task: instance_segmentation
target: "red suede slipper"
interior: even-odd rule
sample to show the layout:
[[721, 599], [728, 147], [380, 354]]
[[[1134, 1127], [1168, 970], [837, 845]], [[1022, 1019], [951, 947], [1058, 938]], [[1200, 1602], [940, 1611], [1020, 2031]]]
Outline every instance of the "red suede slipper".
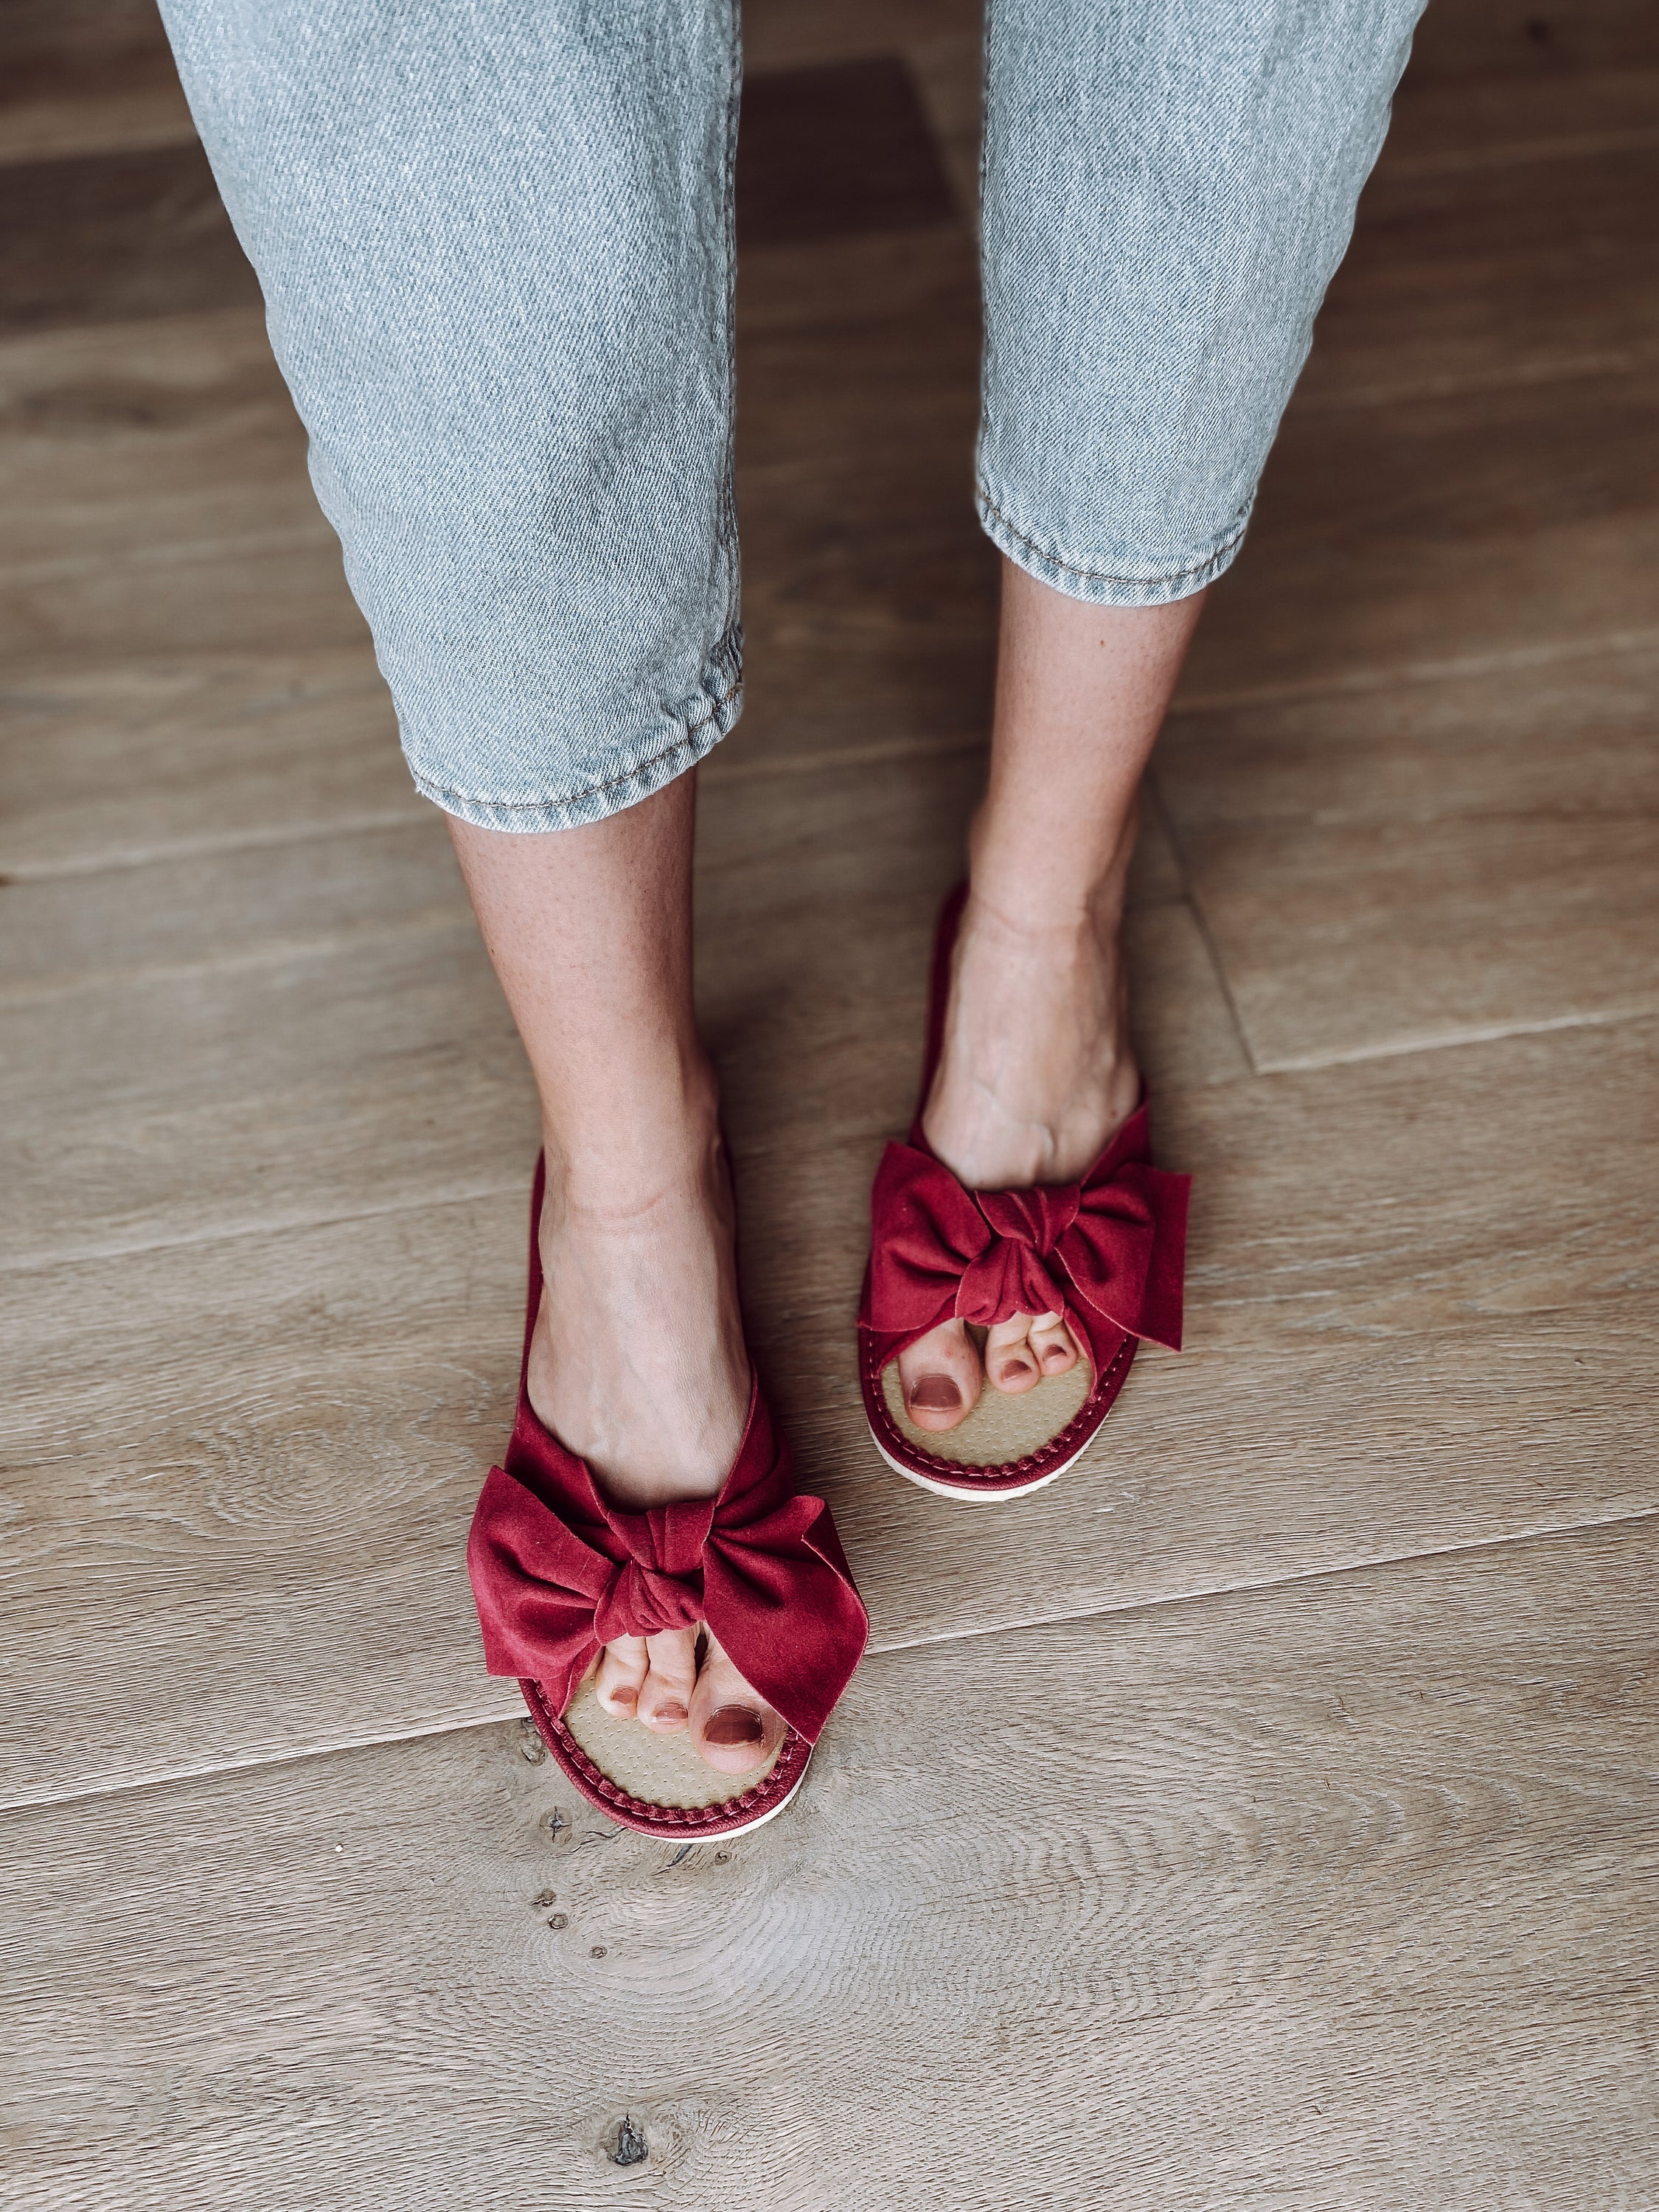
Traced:
[[[1147, 1094], [1079, 1182], [1007, 1192], [968, 1190], [930, 1149], [921, 1121], [942, 1046], [953, 949], [968, 886], [951, 892], [941, 913], [933, 961], [927, 1049], [921, 1086], [908, 1143], [887, 1146], [872, 1190], [872, 1243], [860, 1316], [860, 1377], [866, 1414], [876, 1445], [894, 1471], [939, 1494], [970, 1498], [1004, 1498], [1041, 1487], [1069, 1468], [1095, 1437], [1126, 1379], [1139, 1340], [1179, 1349], [1188, 1178], [1150, 1164]], [[908, 1346], [951, 1316], [986, 1328], [1019, 1313], [1061, 1312], [1085, 1355], [1072, 1370], [1012, 1398], [987, 1386], [963, 1423], [942, 1435], [919, 1430], [908, 1419], [894, 1362]]]
[[[738, 1835], [779, 1813], [802, 1783], [813, 1745], [863, 1653], [868, 1623], [825, 1503], [793, 1492], [787, 1449], [776, 1436], [757, 1382], [738, 1456], [719, 1495], [636, 1512], [609, 1504], [586, 1465], [547, 1431], [529, 1402], [524, 1376], [543, 1285], [538, 1239], [545, 1169], [538, 1160], [532, 1200], [529, 1305], [516, 1419], [502, 1467], [492, 1469], [479, 1498], [469, 1539], [468, 1562], [490, 1674], [515, 1677], [549, 1750], [574, 1786], [605, 1816], [637, 1832], [683, 1840]], [[684, 1732], [664, 1736], [608, 1714], [592, 1692], [592, 1671], [605, 1642], [701, 1624], [788, 1725], [775, 1758], [757, 1775], [717, 1774], [699, 1758]]]

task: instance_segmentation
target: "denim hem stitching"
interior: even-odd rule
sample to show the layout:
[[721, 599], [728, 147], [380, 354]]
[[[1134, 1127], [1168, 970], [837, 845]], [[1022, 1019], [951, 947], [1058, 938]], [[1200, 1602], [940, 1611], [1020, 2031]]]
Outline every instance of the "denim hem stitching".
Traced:
[[1110, 571], [1087, 568], [1051, 554], [1028, 536], [998, 507], [981, 486], [975, 487], [981, 506], [998, 520], [1012, 538], [1039, 560], [1054, 567], [1094, 581], [1152, 588], [1177, 582], [1202, 573], [1237, 545], [1245, 533], [1249, 521], [1248, 511], [1235, 530], [1200, 560], [1187, 568], [1149, 576], [1124, 575]]
[[635, 781], [688, 747], [699, 732], [715, 721], [721, 708], [742, 694], [741, 679], [725, 692], [715, 696], [711, 710], [698, 720], [686, 724], [680, 736], [668, 747], [612, 777], [574, 791], [526, 799], [503, 799], [441, 784], [424, 775], [411, 761], [410, 775], [426, 794], [437, 799], [453, 799], [474, 805], [496, 807], [507, 811], [531, 811], [550, 807], [570, 807]]

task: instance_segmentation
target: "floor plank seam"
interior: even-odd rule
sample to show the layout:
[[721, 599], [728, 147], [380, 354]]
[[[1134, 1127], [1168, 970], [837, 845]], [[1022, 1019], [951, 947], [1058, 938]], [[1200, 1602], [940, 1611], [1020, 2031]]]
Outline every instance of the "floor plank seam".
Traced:
[[1265, 1076], [1308, 1073], [1378, 1060], [1422, 1055], [1444, 1050], [1473, 1048], [1515, 1037], [1589, 1028], [1613, 1027], [1651, 1018], [1659, 1010], [1659, 997], [1620, 1007], [1581, 1011], [1532, 1019], [1493, 1024], [1399, 1042], [1382, 1042], [1328, 1053], [1261, 1060], [1257, 1072]]
[[1475, 393], [1531, 388], [1555, 383], [1635, 374], [1650, 368], [1655, 356], [1646, 349], [1629, 349], [1620, 351], [1572, 356], [1461, 374], [1452, 374], [1314, 393], [1294, 399], [1286, 413], [1300, 417], [1335, 415], [1351, 411], [1457, 398]]
[[1192, 914], [1216, 987], [1224, 1002], [1245, 1066], [1253, 1077], [1262, 1072], [1224, 967], [1220, 949], [1194, 884], [1174, 812], [1167, 802], [1155, 759], [1144, 773], [1144, 785], [1152, 799], [1176, 863], [1183, 888], [1184, 901]]
[[[435, 811], [428, 811], [411, 790], [411, 805], [366, 811], [314, 823], [170, 842], [133, 850], [76, 855], [42, 864], [19, 859], [5, 863], [4, 872], [10, 883], [21, 884], [89, 878], [179, 862], [398, 830], [417, 830], [427, 825]], [[432, 820], [434, 831], [441, 825]]]
[[0, 587], [15, 588], [137, 569], [147, 573], [159, 568], [180, 568], [210, 560], [216, 566], [263, 554], [331, 549], [337, 553], [339, 539], [331, 526], [319, 515], [318, 520], [270, 530], [206, 537], [149, 538], [141, 545], [0, 564]]
[[1347, 672], [1206, 693], [1179, 694], [1169, 710], [1169, 720], [1355, 695], [1370, 695], [1398, 686], [1434, 685], [1571, 664], [1578, 660], [1638, 654], [1659, 650], [1659, 629], [1648, 628], [1504, 649], [1488, 653]]
[[1553, 1540], [1584, 1533], [1638, 1526], [1659, 1517], [1659, 1504], [1603, 1518], [1546, 1525], [1422, 1550], [1370, 1555], [1338, 1565], [1327, 1565], [1256, 1580], [1200, 1586], [1115, 1605], [1094, 1607], [1081, 1612], [1060, 1612], [981, 1626], [970, 1626], [899, 1642], [871, 1644], [872, 1653], [920, 1649], [928, 1645], [1078, 1621], [1144, 1613], [1236, 1595], [1255, 1595], [1376, 1570], [1391, 1569]]
[[[1141, 1614], [1232, 1596], [1255, 1596], [1370, 1571], [1396, 1568], [1499, 1551], [1587, 1534], [1639, 1527], [1659, 1517], [1659, 1504], [1634, 1512], [1539, 1528], [1420, 1551], [1379, 1555], [1255, 1581], [1199, 1587], [1124, 1603], [997, 1622], [896, 1641], [872, 1641], [868, 1656], [875, 1656], [993, 1636], [1018, 1634], [1031, 1629]], [[0, 1800], [0, 1814], [121, 1797], [176, 1784], [300, 1764], [359, 1751], [499, 1726], [526, 1716], [510, 1710], [497, 1715], [355, 1736], [298, 1751], [184, 1767], [124, 1784]]]
[[1511, 167], [1595, 158], [1627, 152], [1645, 152], [1659, 147], [1659, 127], [1638, 125], [1610, 131], [1575, 134], [1556, 138], [1520, 139], [1488, 146], [1383, 156], [1376, 167], [1379, 178], [1414, 179], [1480, 173]]
[[337, 960], [343, 951], [364, 951], [447, 934], [460, 934], [470, 941], [473, 919], [458, 884], [454, 905], [440, 905], [392, 921], [344, 927], [336, 924], [319, 936], [270, 938], [234, 951], [200, 959], [137, 963], [130, 967], [88, 969], [76, 973], [47, 974], [31, 981], [0, 988], [0, 1013], [46, 1005], [112, 988], [130, 989], [246, 974], [310, 960]]
[[15, 1259], [0, 1255], [0, 1276], [43, 1273], [64, 1266], [91, 1265], [248, 1237], [262, 1239], [319, 1230], [413, 1212], [428, 1212], [444, 1207], [484, 1204], [511, 1197], [521, 1200], [529, 1181], [534, 1158], [533, 1144], [526, 1152], [523, 1175], [517, 1179], [418, 1196], [351, 1210], [312, 1214], [301, 1212], [222, 1224], [179, 1235], [132, 1242], [114, 1240], [104, 1244], [23, 1255]]

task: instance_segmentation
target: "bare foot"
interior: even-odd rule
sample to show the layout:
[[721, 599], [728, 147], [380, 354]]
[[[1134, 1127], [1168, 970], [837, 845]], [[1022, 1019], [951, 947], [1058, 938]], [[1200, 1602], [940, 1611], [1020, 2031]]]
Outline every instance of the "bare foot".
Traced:
[[[637, 1176], [610, 1170], [602, 1188], [550, 1158], [539, 1238], [545, 1291], [530, 1349], [526, 1387], [534, 1412], [569, 1450], [584, 1459], [611, 1502], [633, 1510], [718, 1493], [736, 1456], [748, 1413], [751, 1384], [737, 1298], [729, 1174], [718, 1133], [710, 1078], [708, 1104], [644, 1152], [651, 1168]], [[783, 1741], [785, 1722], [744, 1680], [705, 1631], [681, 1630], [611, 1642], [599, 1660], [596, 1693], [611, 1712], [664, 1734], [684, 1730], [709, 1766], [736, 1776], [760, 1766]]]
[[[1121, 884], [1122, 868], [1088, 913], [1055, 918], [1013, 912], [970, 893], [956, 943], [943, 1052], [923, 1114], [923, 1130], [933, 1150], [969, 1188], [1008, 1189], [1073, 1181], [1084, 1173], [1137, 1103], [1141, 1079], [1127, 1035], [1126, 982], [1120, 942]], [[1060, 1316], [1019, 1314], [988, 1332], [982, 1359], [964, 1322], [942, 1323], [899, 1355], [898, 1370], [907, 1411], [917, 1428], [939, 1433], [957, 1426], [976, 1402], [985, 1379], [998, 1391], [1016, 1395], [1076, 1365], [1080, 1349]]]

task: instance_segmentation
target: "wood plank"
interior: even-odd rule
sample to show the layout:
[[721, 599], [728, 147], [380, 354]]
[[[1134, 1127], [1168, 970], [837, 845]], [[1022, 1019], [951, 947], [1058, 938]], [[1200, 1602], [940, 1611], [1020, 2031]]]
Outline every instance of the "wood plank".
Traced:
[[1659, 1002], [1652, 956], [1659, 914], [1659, 750], [1654, 744], [1659, 653], [1650, 650], [1380, 692], [1176, 718], [1161, 748], [1158, 781], [1258, 1066], [1283, 1067], [1531, 1026], [1611, 1018]]
[[1585, 370], [1643, 372], [1659, 356], [1659, 246], [1642, 212], [1659, 194], [1659, 73], [1654, 76], [1648, 130], [1626, 146], [1593, 133], [1556, 142], [1555, 157], [1523, 159], [1524, 143], [1480, 150], [1449, 137], [1443, 163], [1430, 152], [1384, 157], [1362, 200], [1352, 244], [1330, 288], [1318, 320], [1314, 351], [1298, 386], [1293, 411], [1364, 405], [1468, 389], [1582, 377]]
[[345, 586], [337, 541], [314, 513], [306, 516], [295, 491], [296, 519], [267, 530], [255, 526], [205, 539], [179, 539], [127, 554], [96, 555], [16, 568], [0, 574], [0, 667], [15, 675], [59, 672], [102, 660], [292, 653], [298, 641], [307, 640], [319, 653], [369, 648], [367, 628]]
[[204, 152], [193, 138], [184, 143], [52, 161], [0, 165], [0, 331], [27, 330], [77, 323], [114, 323], [203, 308], [256, 304], [258, 285], [224, 212]]
[[1650, 741], [1659, 679], [1659, 638], [1612, 652], [1587, 639], [1577, 654], [1426, 680], [1335, 690], [1311, 697], [1176, 710], [1161, 734], [1156, 756], [1160, 794], [1182, 839], [1225, 830], [1418, 822], [1457, 816], [1477, 821], [1506, 810], [1524, 817], [1553, 811], [1565, 821], [1650, 811], [1659, 803], [1659, 767]]
[[26, 83], [9, 85], [0, 101], [0, 163], [37, 161], [184, 143], [196, 137], [194, 125], [170, 59], [164, 51], [141, 68], [131, 56], [111, 70], [70, 79], [41, 71]]
[[1336, 413], [1304, 413], [1288, 417], [1267, 471], [1255, 522], [1239, 562], [1215, 588], [1196, 638], [1181, 696], [1228, 695], [1273, 687], [1347, 684], [1359, 670], [1408, 676], [1424, 665], [1480, 656], [1534, 655], [1547, 643], [1573, 653], [1590, 640], [1651, 629], [1652, 605], [1645, 579], [1659, 551], [1659, 426], [1645, 377], [1589, 374], [1575, 380]]
[[[527, 2171], [559, 2205], [794, 2208], [1201, 2207], [1559, 2212], [1648, 2202], [1659, 2183], [1652, 2127], [1654, 1688], [1646, 1606], [1656, 1546], [1650, 1530], [1620, 1532], [884, 1656], [868, 1663], [836, 1717], [800, 1806], [750, 1839], [675, 1851], [597, 1822], [514, 1723], [30, 1813], [9, 1822], [5, 1924], [15, 2025], [4, 2091], [11, 2199], [21, 2212], [77, 2203], [265, 2208], [516, 2203]], [[623, 2120], [645, 2155], [617, 2169]]]
[[[869, 1176], [884, 1131], [902, 1123], [915, 1077], [925, 922], [916, 915], [902, 960], [872, 937], [854, 969], [816, 919], [783, 996], [754, 963], [721, 1037], [738, 1164], [750, 1340], [812, 1484], [831, 1497], [884, 1644], [1253, 1583], [1655, 1510], [1646, 1386], [1656, 1324], [1654, 1028], [1527, 1040], [1419, 1060], [1161, 1091], [1162, 1156], [1198, 1172], [1187, 1353], [1143, 1358], [1101, 1443], [1067, 1480], [1000, 1516], [946, 1512], [880, 1468], [862, 1425], [852, 1337]], [[375, 974], [349, 1002], [289, 993], [263, 1065], [240, 1039], [220, 1063], [243, 1087], [217, 1108], [108, 1102], [99, 1137], [64, 1103], [21, 1161], [31, 1182], [49, 1159], [61, 1209], [46, 1249], [123, 1232], [115, 1208], [145, 1193], [180, 1243], [5, 1277], [8, 1459], [15, 1468], [9, 1647], [19, 1671], [6, 1754], [12, 1795], [93, 1786], [444, 1723], [501, 1710], [477, 1664], [460, 1559], [475, 1490], [510, 1417], [522, 1288], [524, 1188], [533, 1139], [526, 1085], [504, 1043], [495, 1061], [416, 1009], [374, 1092], [372, 1068], [326, 1081], [330, 1026], [362, 1034], [386, 999]], [[877, 957], [910, 975], [905, 1021]], [[213, 1057], [174, 1049], [174, 1062], [205, 1086]], [[1572, 1176], [1540, 1176], [1538, 1158], [1574, 1162]], [[256, 1039], [270, 1000], [248, 989]], [[307, 1036], [301, 1085], [291, 1037]]]
[[116, 150], [180, 141], [194, 136], [154, 0], [13, 0], [0, 16], [0, 161]]
[[920, 40], [973, 31], [979, 13], [977, 0], [847, 0], [831, 8], [818, 0], [761, 0], [744, 19], [745, 65], [752, 70], [789, 69], [836, 62], [872, 53], [906, 52]]
[[1584, 72], [1659, 66], [1659, 24], [1643, 0], [1575, 0], [1571, 7], [1531, 14], [1518, 7], [1494, 9], [1488, 0], [1435, 0], [1418, 23], [1408, 78], [1413, 86], [1467, 84], [1470, 80], [1504, 78], [1567, 88]]
[[907, 58], [962, 217], [971, 227], [977, 228], [983, 70], [983, 43], [977, 19], [963, 28], [919, 39], [908, 46]]
[[353, 651], [310, 650], [256, 658], [210, 653], [21, 673], [0, 683], [6, 739], [0, 750], [0, 872], [14, 878], [147, 861], [428, 818], [433, 810], [416, 795], [401, 758], [391, 701], [366, 644]]
[[0, 564], [6, 571], [161, 551], [249, 532], [305, 527], [319, 544], [327, 533], [306, 474], [306, 439], [270, 350], [261, 311], [240, 307], [102, 329], [45, 331], [0, 344]]
[[1415, 164], [1455, 169], [1529, 154], [1540, 159], [1574, 146], [1585, 152], [1599, 144], [1608, 150], [1652, 137], [1659, 95], [1659, 55], [1650, 40], [1629, 59], [1606, 66], [1436, 74], [1420, 33], [1417, 54], [1396, 94], [1381, 173], [1394, 175]]

